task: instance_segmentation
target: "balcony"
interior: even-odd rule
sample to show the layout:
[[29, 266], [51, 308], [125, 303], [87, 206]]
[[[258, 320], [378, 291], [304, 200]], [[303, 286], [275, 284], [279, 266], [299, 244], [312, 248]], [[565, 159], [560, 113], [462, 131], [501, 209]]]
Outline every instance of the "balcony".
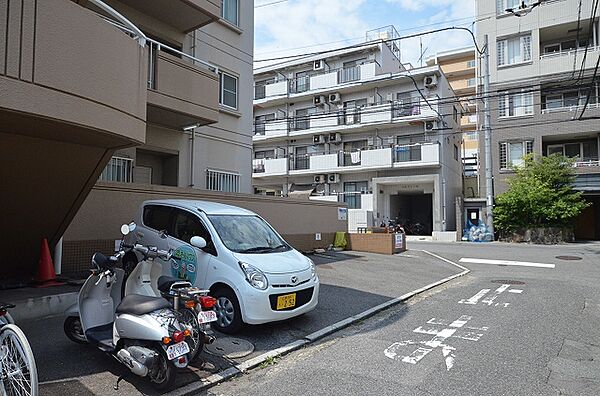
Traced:
[[378, 147], [350, 152], [341, 151], [333, 153], [315, 153], [299, 155], [291, 158], [289, 169], [289, 175], [301, 174], [342, 173], [376, 169], [436, 167], [440, 165], [439, 147], [441, 146], [437, 143], [421, 143], [406, 145], [395, 145], [391, 147]]
[[261, 177], [272, 176], [287, 175], [288, 171], [288, 158], [268, 158], [266, 159], [253, 159], [253, 173], [252, 177]]
[[129, 14], [125, 7], [135, 9], [143, 14], [147, 15], [175, 28], [181, 32], [189, 32], [219, 19], [221, 15], [221, 0], [169, 0], [167, 7], [164, 0], [118, 0], [120, 1], [105, 0], [110, 5], [125, 15]]
[[299, 77], [288, 80], [283, 80], [277, 79], [264, 85], [255, 85], [254, 100], [266, 101], [291, 94], [302, 94], [309, 91], [317, 91], [337, 87], [338, 85], [355, 83], [368, 81], [377, 75], [381, 67], [376, 61], [370, 61], [363, 64], [350, 67], [334, 69], [326, 71], [316, 72], [313, 74]]
[[152, 42], [149, 53], [148, 104], [147, 116], [148, 122], [174, 129], [181, 129], [191, 125], [196, 125], [200, 126], [217, 122], [219, 115], [218, 95], [219, 85], [218, 76], [214, 67], [203, 65], [198, 66], [192, 63], [192, 59], [184, 60], [186, 55], [171, 48], [170, 52], [182, 56], [180, 58], [161, 50], [164, 46]]
[[[577, 51], [577, 69], [580, 70], [583, 57], [583, 50], [581, 47], [580, 49], [550, 53], [541, 55], [540, 58], [540, 70], [548, 71], [554, 73], [568, 72], [572, 71], [575, 60], [575, 54]], [[600, 50], [600, 46], [591, 46], [588, 50], [585, 63], [584, 68], [589, 69], [594, 69]]]

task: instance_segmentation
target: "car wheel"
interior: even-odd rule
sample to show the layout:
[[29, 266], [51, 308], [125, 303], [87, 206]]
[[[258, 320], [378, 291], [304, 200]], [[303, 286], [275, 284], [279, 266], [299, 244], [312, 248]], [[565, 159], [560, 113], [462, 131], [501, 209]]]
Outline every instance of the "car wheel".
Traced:
[[218, 288], [213, 295], [217, 301], [215, 308], [217, 316], [217, 321], [213, 323], [215, 329], [223, 333], [232, 334], [240, 330], [242, 326], [241, 313], [238, 300], [233, 290], [226, 288]]

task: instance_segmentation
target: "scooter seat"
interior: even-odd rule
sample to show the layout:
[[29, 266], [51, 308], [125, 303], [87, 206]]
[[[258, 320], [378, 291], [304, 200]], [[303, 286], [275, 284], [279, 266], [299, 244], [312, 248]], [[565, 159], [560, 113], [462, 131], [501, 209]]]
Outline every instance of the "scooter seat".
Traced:
[[143, 315], [160, 309], [171, 308], [171, 304], [165, 299], [161, 297], [154, 297], [135, 294], [131, 294], [124, 297], [116, 309], [116, 314], [124, 314]]
[[168, 276], [160, 276], [158, 279], [157, 284], [158, 290], [162, 292], [163, 293], [167, 293], [169, 292], [172, 285], [176, 283], [185, 283], [188, 288], [192, 284], [185, 280]]

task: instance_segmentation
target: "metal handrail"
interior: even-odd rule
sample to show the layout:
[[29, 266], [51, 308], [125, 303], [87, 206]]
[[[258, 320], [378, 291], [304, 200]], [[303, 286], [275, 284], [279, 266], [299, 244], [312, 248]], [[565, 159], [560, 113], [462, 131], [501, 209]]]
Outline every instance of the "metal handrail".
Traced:
[[[219, 67], [206, 61], [197, 58], [193, 56], [172, 47], [158, 41], [150, 38], [144, 35], [145, 41], [152, 43], [156, 45], [159, 51], [164, 48], [183, 57], [187, 58], [193, 61], [201, 64], [218, 75], [219, 71]], [[134, 35], [137, 33], [120, 24], [105, 17], [101, 16], [101, 17], [111, 24], [127, 33]], [[139, 32], [143, 35], [141, 31]], [[100, 0], [93, 0], [98, 1]]]
[[117, 11], [102, 1], [100, 0], [88, 0], [93, 4], [115, 18], [128, 27], [130, 33], [136, 35], [139, 45], [143, 47], [145, 46], [148, 39], [146, 35], [130, 21], [125, 17]]

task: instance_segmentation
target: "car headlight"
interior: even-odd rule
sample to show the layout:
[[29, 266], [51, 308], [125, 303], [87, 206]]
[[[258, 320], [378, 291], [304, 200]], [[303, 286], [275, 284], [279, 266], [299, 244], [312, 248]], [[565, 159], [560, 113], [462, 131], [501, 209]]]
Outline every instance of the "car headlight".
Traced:
[[307, 258], [308, 261], [310, 265], [311, 273], [311, 278], [316, 279], [317, 279], [316, 267], [313, 261], [309, 258]]
[[255, 267], [247, 263], [239, 262], [240, 267], [244, 273], [248, 282], [254, 287], [260, 290], [265, 290], [268, 286], [268, 282], [266, 277], [264, 273]]

